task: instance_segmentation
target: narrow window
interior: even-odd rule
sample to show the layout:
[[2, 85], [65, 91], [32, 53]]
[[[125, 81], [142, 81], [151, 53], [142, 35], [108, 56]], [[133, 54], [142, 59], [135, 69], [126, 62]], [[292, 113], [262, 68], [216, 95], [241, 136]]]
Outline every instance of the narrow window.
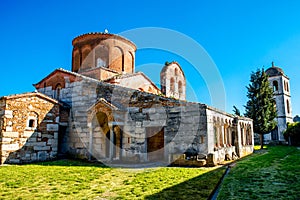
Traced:
[[182, 94], [183, 90], [182, 89], [182, 82], [180, 80], [178, 83], [178, 89], [180, 94]]
[[57, 84], [55, 88], [55, 97], [54, 98], [58, 100], [60, 99], [60, 95], [61, 89], [62, 88], [60, 84]]
[[289, 114], [290, 113], [290, 109], [289, 100], [286, 101], [287, 105], [287, 113]]
[[278, 91], [278, 82], [277, 81], [273, 81], [273, 91]]
[[179, 75], [178, 74], [178, 70], [179, 69], [175, 68], [175, 76]]
[[175, 90], [175, 83], [174, 78], [171, 78], [170, 83], [170, 88], [171, 92], [174, 92]]
[[289, 92], [289, 88], [288, 81], [286, 84], [287, 92]]

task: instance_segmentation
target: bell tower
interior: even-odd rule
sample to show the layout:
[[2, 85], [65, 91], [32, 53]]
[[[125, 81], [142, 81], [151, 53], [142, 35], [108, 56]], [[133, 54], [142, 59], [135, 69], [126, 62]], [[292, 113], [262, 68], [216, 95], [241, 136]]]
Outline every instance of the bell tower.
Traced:
[[266, 138], [268, 141], [268, 139], [274, 141], [285, 141], [284, 138], [283, 133], [286, 129], [287, 127], [287, 123], [291, 123], [293, 122], [292, 115], [291, 96], [290, 91], [290, 85], [288, 76], [284, 74], [284, 71], [280, 68], [275, 66], [273, 61], [271, 66], [268, 70], [267, 68], [266, 73], [269, 77], [268, 79], [272, 88], [273, 88], [277, 111], [277, 126], [271, 133], [270, 138]]

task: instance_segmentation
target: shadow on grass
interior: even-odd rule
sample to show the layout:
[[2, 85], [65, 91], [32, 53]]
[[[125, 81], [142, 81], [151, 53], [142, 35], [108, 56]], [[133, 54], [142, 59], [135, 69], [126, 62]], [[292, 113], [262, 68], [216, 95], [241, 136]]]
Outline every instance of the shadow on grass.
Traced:
[[28, 164], [26, 165], [31, 165], [48, 166], [70, 166], [93, 167], [109, 168], [111, 167], [107, 166], [100, 162], [91, 162], [86, 160], [68, 159], [60, 159], [58, 160], [54, 160], [50, 161], [40, 162]]
[[194, 178], [193, 178], [181, 183], [165, 189], [157, 193], [150, 195], [149, 195], [144, 198], [148, 200], [165, 199], [198, 199], [196, 200], [204, 199], [208, 199], [210, 195], [214, 190], [218, 183], [220, 179], [223, 175], [225, 171], [225, 167], [221, 167], [211, 171], [210, 171]]

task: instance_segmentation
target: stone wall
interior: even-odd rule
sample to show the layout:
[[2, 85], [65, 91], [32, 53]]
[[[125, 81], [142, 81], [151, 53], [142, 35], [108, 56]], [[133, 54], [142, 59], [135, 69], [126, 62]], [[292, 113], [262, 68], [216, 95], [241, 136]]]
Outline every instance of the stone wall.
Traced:
[[[72, 127], [70, 132], [68, 145], [70, 153], [81, 158], [90, 158], [89, 154], [92, 149], [90, 145], [92, 141], [90, 135], [96, 133], [90, 130], [95, 128], [91, 121], [93, 117], [87, 115], [94, 115], [100, 110], [96, 108], [99, 99], [104, 99], [116, 109], [111, 108], [104, 112], [111, 118], [111, 127], [115, 124], [123, 131], [124, 135], [121, 153], [117, 154], [118, 159], [121, 154], [123, 159], [137, 156], [140, 161], [149, 161], [149, 157], [155, 157], [155, 153], [150, 153], [154, 156], [149, 155], [149, 135], [147, 135], [149, 129], [163, 130], [163, 150], [156, 150], [164, 155], [161, 159], [167, 162], [172, 162], [172, 159], [178, 155], [191, 151], [206, 154], [214, 152], [214, 144], [212, 144], [213, 132], [208, 122], [211, 118], [207, 116], [208, 107], [204, 104], [184, 102], [155, 95], [108, 84], [86, 81], [82, 81], [73, 86], [72, 114]], [[233, 116], [219, 112], [215, 112], [210, 115], [221, 116], [230, 124], [234, 120]], [[92, 110], [91, 114], [87, 113], [87, 110]], [[228, 145], [228, 151], [233, 151]], [[221, 158], [225, 160], [225, 153]]]
[[42, 161], [55, 158], [57, 156], [58, 146], [59, 111], [60, 107], [58, 102], [44, 95], [37, 93], [25, 93], [27, 94], [15, 95], [1, 98], [0, 103], [1, 111], [0, 109], [1, 129], [1, 164], [6, 163], [24, 163], [36, 161]]

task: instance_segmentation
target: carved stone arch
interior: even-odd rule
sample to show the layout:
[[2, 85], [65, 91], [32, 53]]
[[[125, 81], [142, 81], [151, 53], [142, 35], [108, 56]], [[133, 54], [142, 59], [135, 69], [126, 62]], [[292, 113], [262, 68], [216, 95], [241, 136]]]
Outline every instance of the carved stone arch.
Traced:
[[91, 155], [97, 159], [111, 159], [116, 157], [117, 150], [116, 149], [116, 144], [117, 138], [114, 132], [114, 128], [113, 123], [114, 122], [113, 111], [117, 109], [115, 107], [104, 99], [100, 99], [95, 105], [88, 109], [88, 123], [90, 128], [89, 151]]

